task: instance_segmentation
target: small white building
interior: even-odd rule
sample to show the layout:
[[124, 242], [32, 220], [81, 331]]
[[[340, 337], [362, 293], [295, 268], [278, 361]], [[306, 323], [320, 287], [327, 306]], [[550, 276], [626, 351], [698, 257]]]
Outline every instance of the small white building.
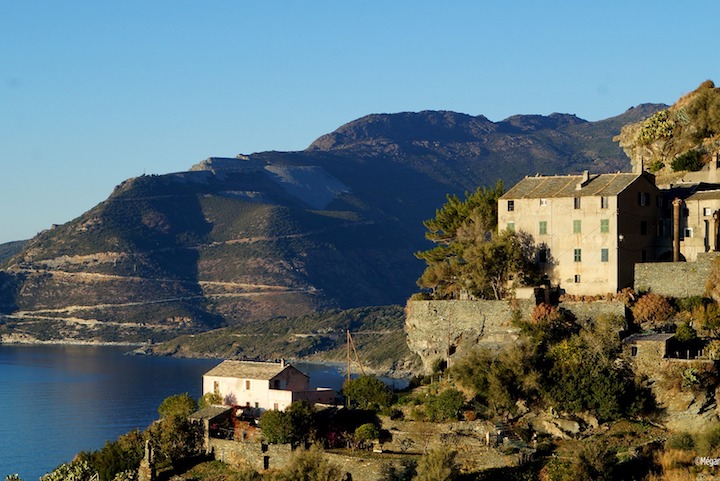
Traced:
[[329, 388], [318, 388], [311, 391], [309, 376], [292, 366], [282, 361], [278, 363], [272, 362], [257, 362], [226, 360], [203, 375], [203, 393], [215, 393], [221, 396], [224, 404], [267, 410], [284, 410], [294, 401], [303, 400], [313, 403], [333, 403], [335, 398], [335, 391]]

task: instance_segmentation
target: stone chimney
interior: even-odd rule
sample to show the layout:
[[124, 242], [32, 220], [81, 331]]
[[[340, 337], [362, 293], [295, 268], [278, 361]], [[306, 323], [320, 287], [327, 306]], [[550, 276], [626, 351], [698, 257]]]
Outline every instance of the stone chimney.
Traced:
[[587, 185], [590, 179], [590, 175], [588, 170], [584, 170], [582, 174], [581, 182], [577, 184], [576, 185], [576, 190], [580, 190], [586, 185]]

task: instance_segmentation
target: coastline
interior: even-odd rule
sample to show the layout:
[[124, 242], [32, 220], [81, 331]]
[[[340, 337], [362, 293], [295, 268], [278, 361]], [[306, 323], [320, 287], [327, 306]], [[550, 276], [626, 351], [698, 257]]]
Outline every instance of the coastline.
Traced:
[[26, 339], [13, 339], [19, 335], [4, 335], [0, 337], [0, 345], [67, 345], [90, 346], [116, 346], [139, 347], [143, 346], [143, 343], [104, 341], [90, 340], [68, 339], [39, 340], [34, 338]]
[[[221, 361], [227, 358], [208, 355], [184, 355], [175, 353], [171, 354], [158, 354], [152, 348], [153, 344], [132, 342], [91, 340], [83, 339], [60, 339], [42, 340], [23, 334], [5, 334], [0, 336], [0, 345], [25, 345], [30, 346], [35, 345], [39, 346], [52, 345], [85, 346], [112, 346], [133, 348], [128, 350], [127, 355], [162, 357], [170, 357], [183, 359], [200, 359]], [[390, 379], [407, 380], [411, 379], [416, 373], [408, 370], [396, 369], [379, 369], [367, 366], [363, 366], [365, 373], [371, 375]], [[319, 360], [314, 357], [307, 358], [299, 357], [288, 357], [284, 359], [289, 363], [300, 364], [313, 364], [331, 367], [346, 374], [346, 363], [341, 361]]]

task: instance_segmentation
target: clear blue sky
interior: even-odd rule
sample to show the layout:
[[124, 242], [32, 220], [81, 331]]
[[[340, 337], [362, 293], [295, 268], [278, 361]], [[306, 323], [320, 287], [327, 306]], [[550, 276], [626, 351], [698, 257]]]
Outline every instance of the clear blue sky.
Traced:
[[709, 78], [720, 83], [717, 57], [720, 5], [715, 1], [673, 2], [641, 1], [465, 1], [377, 0], [289, 1], [1, 0], [0, 11], [0, 242], [29, 238], [54, 223], [65, 223], [105, 199], [119, 182], [138, 175], [182, 171], [208, 156], [228, 156], [267, 150], [302, 150], [319, 136], [366, 114], [439, 109], [486, 116], [495, 122], [515, 114], [573, 113], [588, 120], [602, 120], [643, 102], [671, 102]]

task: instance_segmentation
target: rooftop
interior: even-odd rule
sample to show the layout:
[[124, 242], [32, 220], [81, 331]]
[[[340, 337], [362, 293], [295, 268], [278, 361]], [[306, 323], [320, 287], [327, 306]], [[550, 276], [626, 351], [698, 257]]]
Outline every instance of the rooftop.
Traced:
[[206, 373], [205, 376], [228, 377], [247, 379], [269, 380], [291, 366], [282, 362], [278, 363], [272, 362], [256, 362], [246, 361], [226, 360]]
[[651, 333], [649, 334], [634, 334], [629, 336], [623, 341], [624, 343], [645, 342], [665, 342], [676, 335], [672, 333]]
[[[506, 199], [575, 197], [582, 196], [616, 196], [641, 176], [651, 174], [625, 173], [614, 173], [612, 174], [590, 174], [586, 178], [582, 175], [544, 176], [528, 176], [520, 181], [504, 194], [501, 198]], [[581, 184], [581, 188], [577, 189], [578, 184]]]

